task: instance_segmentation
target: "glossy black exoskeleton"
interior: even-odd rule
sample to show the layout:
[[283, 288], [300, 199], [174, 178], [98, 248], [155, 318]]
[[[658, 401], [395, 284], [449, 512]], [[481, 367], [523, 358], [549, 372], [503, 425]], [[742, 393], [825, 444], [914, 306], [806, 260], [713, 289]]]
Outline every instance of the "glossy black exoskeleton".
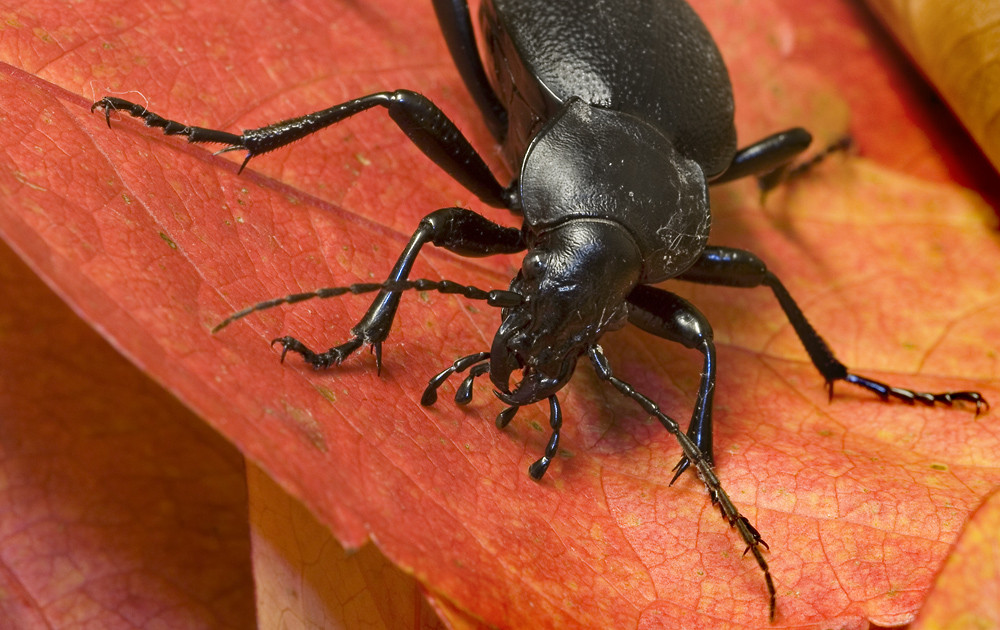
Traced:
[[[562, 415], [556, 395], [568, 383], [580, 358], [587, 355], [599, 376], [654, 415], [680, 442], [683, 453], [673, 480], [693, 464], [728, 523], [737, 529], [764, 573], [773, 620], [776, 593], [761, 547], [767, 545], [727, 496], [713, 470], [712, 401], [716, 375], [716, 354], [708, 321], [690, 302], [652, 284], [671, 279], [737, 287], [770, 287], [831, 391], [833, 382], [844, 379], [882, 396], [926, 403], [963, 401], [986, 406], [978, 392], [924, 393], [894, 387], [850, 373], [811, 326], [778, 279], [751, 252], [707, 245], [710, 223], [708, 185], [781, 170], [812, 141], [807, 131], [795, 127], [737, 151], [730, 80], [720, 53], [702, 22], [684, 0], [624, 0], [617, 2], [570, 0], [484, 0], [481, 9], [488, 68], [479, 57], [466, 0], [434, 0], [435, 11], [458, 69], [517, 177], [506, 187], [500, 184], [467, 140], [437, 106], [418, 93], [405, 90], [372, 94], [302, 117], [237, 134], [177, 124], [123, 99], [108, 96], [93, 105], [106, 113], [119, 109], [190, 141], [228, 144], [223, 151], [246, 150], [246, 160], [287, 144], [362, 111], [381, 105], [421, 151], [487, 204], [524, 215], [521, 229], [503, 227], [465, 208], [444, 208], [428, 214], [421, 222], [384, 283], [354, 285], [273, 299], [236, 313], [215, 329], [259, 309], [316, 297], [380, 291], [348, 342], [318, 354], [290, 336], [274, 340], [318, 369], [337, 364], [364, 344], [372, 346], [378, 364], [403, 291], [414, 288], [462, 294], [502, 308], [502, 321], [489, 350], [465, 356], [433, 378], [424, 393], [422, 404], [433, 404], [438, 387], [454, 373], [470, 371], [454, 397], [462, 405], [470, 400], [474, 378], [488, 373], [505, 407], [496, 424], [505, 427], [520, 406], [547, 400], [552, 432], [543, 457], [530, 466], [530, 476], [540, 479], [557, 453]], [[655, 335], [700, 351], [704, 361], [700, 389], [687, 433], [647, 397], [614, 376], [598, 343], [602, 335], [630, 322]], [[448, 282], [406, 279], [422, 246], [428, 242], [466, 257], [525, 251], [522, 267], [507, 290], [485, 291]]]

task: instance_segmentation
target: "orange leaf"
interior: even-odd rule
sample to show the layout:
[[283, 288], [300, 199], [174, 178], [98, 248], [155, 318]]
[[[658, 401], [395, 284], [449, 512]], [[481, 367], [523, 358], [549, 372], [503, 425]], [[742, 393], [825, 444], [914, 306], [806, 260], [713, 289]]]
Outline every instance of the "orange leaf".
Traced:
[[996, 168], [1000, 170], [1000, 67], [997, 56], [1000, 45], [1000, 4], [986, 2], [935, 3], [907, 0], [869, 0], [869, 4], [937, 88], [982, 147]]
[[927, 602], [913, 627], [917, 630], [925, 628], [1000, 628], [1000, 547], [997, 533], [1000, 529], [1000, 492], [994, 491], [971, 516], [936, 580]]
[[[440, 206], [479, 204], [408, 144], [383, 114], [365, 114], [254, 162], [238, 177], [235, 163], [116, 117], [110, 132], [88, 103], [105, 92], [139, 90], [155, 111], [195, 124], [231, 129], [257, 126], [382, 89], [416, 87], [444, 107], [480, 149], [492, 145], [451, 64], [428, 6], [391, 0], [363, 3], [249, 4], [235, 15], [214, 5], [193, 3], [147, 15], [126, 2], [82, 6], [83, 19], [66, 22], [62, 6], [22, 9], [2, 41], [4, 111], [0, 233], [128, 356], [180, 397], [304, 504], [349, 548], [370, 539], [449, 608], [496, 626], [634, 625], [768, 626], [763, 580], [692, 475], [666, 487], [679, 451], [669, 436], [582, 367], [564, 399], [564, 449], [541, 485], [524, 474], [547, 440], [544, 409], [525, 410], [503, 434], [492, 427], [498, 407], [484, 387], [465, 411], [443, 400], [428, 410], [417, 404], [426, 378], [463, 353], [486, 348], [497, 324], [496, 313], [437, 293], [405, 302], [389, 342], [381, 380], [364, 355], [322, 374], [278, 362], [267, 341], [291, 333], [314, 346], [340, 342], [364, 309], [364, 300], [343, 299], [263, 312], [213, 337], [208, 330], [228, 313], [265, 297], [383, 277], [421, 216]], [[905, 124], [911, 111], [932, 119], [891, 63], [865, 43], [871, 36], [846, 3], [704, 2], [696, 3], [730, 62], [744, 141], [799, 123], [816, 130], [821, 144], [851, 129], [863, 157], [835, 157], [761, 207], [749, 181], [713, 190], [714, 241], [757, 250], [781, 277], [846, 363], [871, 376], [922, 389], [978, 389], [1000, 401], [994, 340], [999, 338], [995, 275], [1000, 257], [988, 205], [952, 182], [951, 172], [982, 172], [957, 143], [939, 151], [922, 127]], [[832, 404], [772, 297], [764, 291], [677, 286], [713, 320], [721, 356], [716, 418], [717, 470], [732, 498], [769, 541], [783, 626], [899, 624], [912, 618], [965, 515], [997, 480], [998, 433], [989, 415], [887, 404], [841, 386]], [[689, 415], [701, 364], [694, 355], [630, 330], [607, 337], [606, 349], [617, 372], [681, 419]], [[414, 273], [495, 288], [508, 283], [517, 259], [467, 261], [431, 250]], [[856, 104], [858, 95], [896, 115], [891, 126]], [[823, 38], [850, 46], [857, 62]], [[871, 71], [849, 79], [843, 65]]]

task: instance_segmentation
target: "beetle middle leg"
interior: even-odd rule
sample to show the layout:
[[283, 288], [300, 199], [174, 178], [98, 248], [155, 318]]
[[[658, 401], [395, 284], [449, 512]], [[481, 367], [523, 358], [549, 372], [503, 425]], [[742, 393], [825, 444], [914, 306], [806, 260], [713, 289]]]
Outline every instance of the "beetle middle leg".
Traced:
[[980, 392], [966, 391], [931, 393], [895, 387], [885, 383], [854, 374], [836, 358], [825, 341], [812, 326], [781, 282], [756, 255], [744, 250], [722, 247], [707, 247], [692, 267], [677, 277], [682, 280], [706, 284], [748, 288], [766, 286], [771, 289], [789, 320], [813, 363], [825, 380], [832, 400], [834, 382], [840, 380], [857, 385], [875, 393], [884, 401], [891, 397], [910, 403], [919, 402], [929, 405], [940, 403], [950, 405], [957, 401], [975, 404], [976, 414], [990, 407]]
[[850, 136], [844, 136], [807, 160], [792, 166], [792, 160], [808, 148], [812, 140], [811, 134], [803, 128], [793, 128], [772, 135], [739, 150], [734, 156], [730, 165], [722, 175], [711, 181], [712, 186], [752, 175], [757, 175], [759, 188], [765, 194], [787, 180], [798, 177], [807, 172], [833, 153], [846, 150], [851, 146]]
[[445, 39], [457, 68], [466, 86], [483, 115], [487, 125], [496, 140], [501, 141], [506, 134], [507, 126], [507, 113], [490, 84], [481, 58], [478, 51], [467, 0], [433, 0], [432, 3]]
[[[470, 210], [453, 207], [438, 210], [426, 216], [420, 223], [392, 269], [387, 281], [397, 282], [406, 280], [423, 245], [429, 242], [463, 256], [476, 257], [520, 252], [526, 248], [521, 230], [501, 226]], [[323, 369], [342, 362], [346, 357], [363, 345], [370, 345], [374, 351], [377, 368], [382, 369], [381, 346], [389, 334], [402, 294], [400, 290], [383, 289], [378, 294], [362, 320], [351, 329], [352, 339], [325, 352], [316, 353], [293, 337], [285, 336], [272, 341], [283, 346], [282, 358], [290, 351], [301, 354], [306, 361], [316, 369]]]

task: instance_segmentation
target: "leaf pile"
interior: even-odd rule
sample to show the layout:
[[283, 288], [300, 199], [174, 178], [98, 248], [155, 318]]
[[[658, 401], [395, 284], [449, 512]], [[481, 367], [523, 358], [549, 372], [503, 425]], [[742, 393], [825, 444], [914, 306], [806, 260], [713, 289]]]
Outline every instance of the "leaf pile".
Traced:
[[[418, 405], [426, 379], [458, 356], [489, 347], [498, 313], [442, 294], [408, 296], [390, 338], [381, 379], [364, 352], [325, 374], [278, 362], [269, 340], [290, 333], [316, 348], [341, 342], [366, 306], [364, 299], [304, 303], [251, 316], [214, 337], [208, 331], [230, 312], [275, 295], [383, 278], [421, 216], [447, 204], [480, 207], [471, 195], [438, 171], [379, 112], [365, 114], [235, 171], [242, 156], [220, 156], [114, 116], [110, 132], [88, 105], [107, 92], [192, 124], [238, 131], [384, 89], [415, 87], [443, 106], [499, 173], [503, 168], [445, 51], [429, 6], [401, 1], [245, 3], [237, 14], [210, 3], [175, 3], [160, 11], [109, 0], [72, 7], [43, 1], [9, 12], [0, 39], [0, 89], [3, 103], [0, 234], [83, 316], [139, 367], [171, 391], [312, 512], [348, 548], [372, 540], [446, 607], [496, 626], [691, 627], [768, 627], [763, 581], [692, 475], [666, 486], [679, 450], [665, 432], [582, 367], [564, 398], [564, 447], [542, 484], [525, 474], [547, 439], [545, 408], [525, 409], [504, 433], [492, 426], [498, 405], [484, 384], [465, 410], [443, 398], [429, 410]], [[933, 119], [910, 75], [900, 73], [851, 3], [738, 2], [695, 3], [717, 38], [733, 74], [743, 142], [795, 124], [814, 129], [819, 146], [851, 131], [861, 154], [835, 157], [761, 206], [751, 181], [713, 190], [714, 243], [751, 248], [766, 258], [846, 364], [869, 376], [927, 390], [975, 389], [1000, 402], [996, 361], [1000, 324], [995, 275], [1000, 259], [992, 211], [982, 197], [953, 183], [966, 158], [961, 138], [938, 151], [940, 133], [912, 124]], [[720, 360], [716, 418], [717, 468], [728, 492], [770, 543], [782, 626], [892, 624], [911, 620], [967, 514], [999, 479], [1000, 436], [992, 416], [883, 403], [842, 386], [832, 401], [768, 292], [675, 285], [714, 322]], [[699, 379], [699, 357], [631, 330], [610, 335], [604, 345], [617, 372], [681, 420], [689, 415]], [[518, 260], [466, 260], [429, 250], [413, 274], [503, 289]], [[515, 219], [487, 209], [488, 216], [512, 225]]]

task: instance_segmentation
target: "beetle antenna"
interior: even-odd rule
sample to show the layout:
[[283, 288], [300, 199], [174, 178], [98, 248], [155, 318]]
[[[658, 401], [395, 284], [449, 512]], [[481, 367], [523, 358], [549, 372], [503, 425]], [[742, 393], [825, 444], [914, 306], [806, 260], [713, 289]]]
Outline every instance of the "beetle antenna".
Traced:
[[268, 309], [283, 304], [292, 304], [315, 298], [330, 298], [350, 293], [355, 295], [384, 290], [395, 291], [417, 290], [422, 291], [435, 291], [446, 294], [456, 294], [467, 298], [486, 301], [490, 306], [505, 308], [517, 306], [524, 302], [524, 297], [515, 292], [506, 290], [496, 290], [486, 291], [473, 286], [464, 285], [448, 280], [437, 281], [426, 279], [391, 281], [380, 283], [356, 283], [348, 286], [323, 288], [313, 291], [288, 295], [258, 303], [234, 313], [215, 326], [212, 330], [213, 335], [230, 324], [254, 312]]

